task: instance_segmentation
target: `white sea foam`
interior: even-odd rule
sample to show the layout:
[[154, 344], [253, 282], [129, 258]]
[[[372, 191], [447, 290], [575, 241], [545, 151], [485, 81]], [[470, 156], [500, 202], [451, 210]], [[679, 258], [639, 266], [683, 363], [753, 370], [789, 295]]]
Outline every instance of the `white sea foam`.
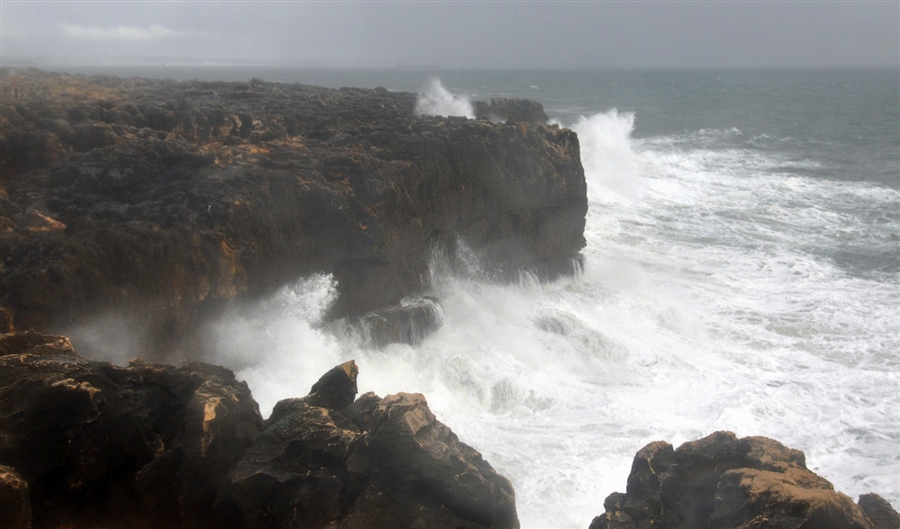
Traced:
[[443, 116], [459, 116], [474, 119], [475, 115], [471, 102], [467, 97], [455, 95], [451, 93], [444, 87], [439, 79], [434, 78], [430, 80], [428, 85], [424, 92], [419, 94], [415, 108], [415, 114], [420, 115]]
[[[436, 262], [434, 294], [443, 300], [445, 326], [418, 346], [394, 345], [377, 350], [335, 336], [320, 319], [335, 294], [333, 279], [322, 275], [301, 281], [253, 309], [232, 315], [216, 331], [221, 343], [218, 361], [234, 366], [248, 382], [266, 414], [279, 398], [305, 395], [316, 378], [335, 364], [354, 357], [360, 365], [359, 390], [387, 394], [402, 391], [424, 392], [436, 415], [513, 482], [523, 527], [586, 527], [609, 493], [624, 489], [633, 454], [648, 442], [662, 439], [677, 444], [726, 428], [741, 436], [766, 435], [806, 452], [809, 466], [851, 496], [874, 490], [900, 506], [900, 367], [895, 353], [900, 349], [900, 280], [868, 278], [846, 272], [823, 252], [841, 243], [840, 237], [873, 238], [870, 218], [854, 205], [864, 200], [868, 211], [897, 211], [900, 195], [860, 184], [817, 181], [783, 170], [785, 161], [761, 152], [711, 148], [704, 133], [699, 141], [678, 137], [631, 140], [635, 116], [609, 111], [576, 122], [589, 188], [584, 272], [547, 284], [525, 281], [510, 285], [486, 283], [472, 276], [454, 277]], [[900, 233], [896, 214], [882, 213], [883, 231]]]

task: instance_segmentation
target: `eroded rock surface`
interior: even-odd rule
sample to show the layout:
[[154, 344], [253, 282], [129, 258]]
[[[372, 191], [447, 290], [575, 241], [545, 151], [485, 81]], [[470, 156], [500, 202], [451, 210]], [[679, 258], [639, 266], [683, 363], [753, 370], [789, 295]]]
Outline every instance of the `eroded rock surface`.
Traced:
[[335, 367], [314, 384], [308, 396], [280, 401], [264, 423], [247, 387], [225, 368], [195, 363], [180, 368], [134, 361], [125, 367], [87, 360], [74, 351], [66, 338], [33, 333], [0, 336], [0, 508], [2, 527], [94, 529], [98, 527], [161, 528], [283, 528], [510, 529], [519, 527], [511, 484], [434, 417], [422, 395], [401, 393], [381, 399], [370, 392], [356, 399], [358, 368], [353, 360]]
[[238, 383], [229, 369], [196, 363], [177, 368], [134, 361], [126, 367], [90, 361], [75, 353], [66, 338], [31, 333], [24, 338], [13, 334], [0, 337], [0, 463], [14, 470], [27, 484], [34, 527], [216, 527], [213, 504], [220, 483], [261, 429], [262, 419], [245, 383]]
[[857, 506], [847, 495], [834, 491], [833, 484], [806, 469], [804, 452], [786, 447], [774, 440], [762, 437], [737, 438], [732, 432], [717, 432], [702, 439], [686, 443], [675, 449], [670, 444], [661, 441], [648, 444], [636, 454], [628, 480], [626, 493], [612, 493], [603, 504], [607, 512], [593, 520], [590, 529], [643, 529], [653, 527], [672, 529], [750, 529], [754, 528], [805, 529], [887, 529], [898, 514], [877, 495], [865, 495]]
[[462, 528], [519, 528], [512, 485], [433, 416], [423, 395], [402, 393], [381, 399], [369, 392], [350, 404], [343, 399], [322, 396], [348, 395], [348, 388], [356, 388], [356, 366], [351, 362], [331, 370], [314, 385], [309, 397], [279, 401], [265, 428], [230, 474], [230, 493], [220, 502], [224, 510], [231, 509], [243, 527], [413, 528], [457, 529]]
[[[143, 355], [171, 351], [176, 344], [194, 352], [205, 345], [193, 331], [234, 300], [258, 298], [300, 277], [325, 272], [337, 278], [339, 295], [330, 317], [359, 316], [398, 305], [403, 298], [427, 290], [429, 259], [437, 252], [453, 263], [461, 248], [479, 258], [486, 273], [500, 278], [524, 268], [551, 275], [570, 270], [583, 241], [587, 191], [575, 133], [545, 124], [540, 104], [511, 100], [494, 101], [487, 109], [504, 114], [505, 123], [413, 115], [416, 94], [356, 89], [337, 90], [275, 83], [215, 83], [88, 77], [28, 72], [19, 74], [19, 98], [5, 97], [0, 105], [0, 162], [3, 176], [0, 188], [0, 330], [60, 328], [109, 311], [124, 319], [147, 347]], [[391, 328], [388, 336], [405, 337]]]

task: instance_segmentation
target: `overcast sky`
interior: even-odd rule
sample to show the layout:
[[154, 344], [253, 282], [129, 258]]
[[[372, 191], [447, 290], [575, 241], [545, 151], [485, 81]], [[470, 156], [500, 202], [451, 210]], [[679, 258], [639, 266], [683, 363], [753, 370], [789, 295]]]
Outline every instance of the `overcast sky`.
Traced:
[[62, 58], [86, 63], [207, 61], [252, 64], [381, 68], [401, 65], [435, 65], [445, 68], [573, 68], [872, 67], [900, 67], [900, 3], [896, 0], [875, 2], [857, 1], [554, 1], [507, 2], [489, 1], [400, 1], [352, 2], [330, 1], [146, 2], [30, 1], [1, 0], [0, 5], [0, 53], [5, 64], [25, 58], [41, 63]]

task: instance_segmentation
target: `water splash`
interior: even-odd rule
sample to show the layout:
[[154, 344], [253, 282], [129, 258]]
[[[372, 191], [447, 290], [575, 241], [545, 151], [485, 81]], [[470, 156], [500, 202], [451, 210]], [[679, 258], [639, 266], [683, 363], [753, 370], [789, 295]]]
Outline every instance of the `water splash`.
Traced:
[[428, 85], [423, 93], [419, 94], [415, 108], [415, 113], [419, 115], [442, 116], [459, 116], [474, 119], [475, 116], [473, 107], [470, 101], [467, 97], [455, 95], [451, 93], [444, 87], [439, 79], [434, 78], [429, 81]]

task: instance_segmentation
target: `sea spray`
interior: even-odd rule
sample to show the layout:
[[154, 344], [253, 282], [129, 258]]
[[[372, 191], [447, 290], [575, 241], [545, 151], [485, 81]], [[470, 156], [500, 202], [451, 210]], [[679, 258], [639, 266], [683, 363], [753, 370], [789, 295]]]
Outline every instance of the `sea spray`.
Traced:
[[[553, 282], [492, 283], [479, 275], [475, 257], [460, 267], [434, 262], [431, 294], [442, 300], [444, 326], [417, 346], [398, 344], [377, 348], [333, 332], [321, 320], [336, 291], [329, 275], [304, 279], [251, 310], [234, 314], [219, 327], [222, 347], [218, 360], [233, 366], [250, 385], [265, 415], [278, 399], [303, 395], [324, 370], [353, 357], [360, 366], [359, 389], [384, 395], [401, 391], [423, 392], [437, 416], [514, 483], [522, 527], [586, 527], [609, 493], [624, 488], [633, 454], [648, 442], [662, 439], [677, 444], [726, 428], [741, 436], [766, 435], [806, 452], [809, 466], [848, 494], [877, 491], [897, 505], [900, 500], [897, 479], [900, 396], [895, 354], [900, 347], [900, 289], [886, 264], [864, 276], [848, 272], [837, 251], [850, 241], [862, 239], [864, 248], [883, 246], [890, 261], [890, 234], [898, 231], [899, 194], [861, 182], [820, 181], [805, 174], [823, 163], [741, 144], [748, 136], [733, 127], [633, 139], [636, 115], [609, 111], [579, 119], [573, 126], [579, 134], [590, 199], [582, 272]], [[872, 217], [884, 223], [884, 230], [871, 230]]]
[[429, 82], [424, 92], [419, 94], [415, 108], [415, 113], [419, 115], [442, 116], [459, 116], [474, 119], [475, 115], [472, 105], [469, 99], [465, 97], [452, 94], [444, 87], [439, 79], [433, 78]]

